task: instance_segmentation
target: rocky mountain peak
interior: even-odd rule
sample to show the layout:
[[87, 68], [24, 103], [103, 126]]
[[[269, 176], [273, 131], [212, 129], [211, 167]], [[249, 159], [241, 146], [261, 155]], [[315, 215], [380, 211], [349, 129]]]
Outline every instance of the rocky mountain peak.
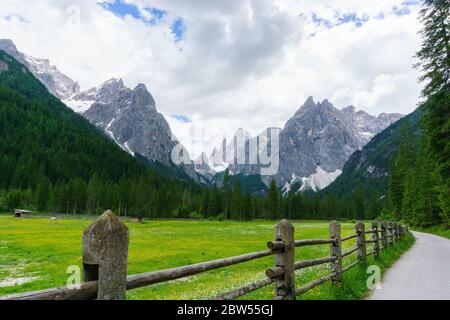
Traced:
[[314, 98], [313, 96], [309, 96], [307, 100], [305, 102], [303, 106], [305, 107], [306, 106], [316, 105], [315, 100], [314, 102]]
[[347, 114], [352, 114], [356, 113], [356, 108], [352, 105], [349, 106], [344, 108], [343, 107], [342, 112], [343, 112]]
[[0, 49], [13, 56], [13, 57], [18, 54], [19, 54], [19, 52], [13, 41], [9, 39], [0, 39]]
[[144, 84], [138, 84], [133, 91], [133, 104], [136, 105], [143, 107], [148, 107], [151, 111], [155, 111], [156, 113], [156, 103], [153, 97]]
[[51, 65], [49, 60], [36, 58], [26, 55], [19, 51], [12, 40], [8, 39], [0, 39], [0, 50], [3, 50], [25, 66], [40, 82], [44, 84], [51, 93], [62, 100], [67, 99], [79, 93], [80, 89], [79, 85], [74, 81], [59, 71], [56, 67]]

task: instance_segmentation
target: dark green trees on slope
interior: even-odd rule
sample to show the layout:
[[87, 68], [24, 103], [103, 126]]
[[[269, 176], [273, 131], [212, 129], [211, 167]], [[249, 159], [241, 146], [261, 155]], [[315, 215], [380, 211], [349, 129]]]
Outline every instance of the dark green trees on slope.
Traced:
[[434, 162], [440, 181], [437, 187], [439, 194], [439, 204], [441, 211], [441, 218], [446, 225], [450, 227], [450, 103], [450, 2], [446, 0], [425, 0], [420, 15], [423, 25], [422, 32], [422, 46], [416, 56], [421, 60], [417, 65], [423, 73], [421, 79], [425, 85], [422, 95], [426, 100], [424, 106], [427, 111], [425, 122], [425, 129], [427, 137], [427, 141], [424, 147], [429, 159]]
[[392, 207], [392, 211], [397, 219], [402, 219], [412, 224], [422, 226], [441, 222], [441, 209], [439, 205], [439, 198], [440, 178], [438, 173], [436, 163], [429, 156], [427, 149], [427, 136], [424, 134], [417, 136], [412, 134], [409, 126], [403, 126], [401, 132], [399, 139], [399, 150], [397, 158], [392, 161], [389, 170], [389, 195]]
[[363, 187], [366, 197], [372, 193], [388, 200], [384, 202], [385, 212], [416, 225], [432, 224], [441, 222], [448, 226], [450, 221], [450, 50], [450, 2], [443, 0], [425, 0], [420, 14], [423, 25], [422, 34], [423, 39], [422, 48], [416, 55], [421, 61], [416, 65], [423, 73], [420, 80], [424, 82], [424, 89], [422, 95], [426, 101], [415, 112], [394, 124], [378, 135], [363, 149], [354, 153], [344, 168], [342, 175], [324, 191], [344, 196], [356, 193], [356, 185], [360, 183]]
[[425, 98], [429, 98], [442, 91], [445, 87], [448, 89], [450, 78], [450, 2], [447, 0], [424, 0], [422, 9], [420, 13], [420, 19], [423, 25], [420, 33], [423, 39], [421, 48], [417, 53], [419, 62], [416, 66], [423, 73], [420, 79], [424, 83], [424, 87], [422, 94]]
[[[144, 164], [122, 150], [86, 120], [69, 109], [55, 97], [19, 63], [11, 57], [0, 51], [0, 146], [0, 210], [10, 209], [22, 205], [44, 211], [48, 210], [60, 212], [98, 212], [103, 209], [111, 208], [122, 213], [129, 212], [139, 213], [146, 212], [160, 212], [168, 214], [187, 206], [186, 211], [192, 212], [197, 209], [197, 187], [186, 183], [181, 183], [160, 176]], [[145, 191], [139, 189], [145, 182]]]

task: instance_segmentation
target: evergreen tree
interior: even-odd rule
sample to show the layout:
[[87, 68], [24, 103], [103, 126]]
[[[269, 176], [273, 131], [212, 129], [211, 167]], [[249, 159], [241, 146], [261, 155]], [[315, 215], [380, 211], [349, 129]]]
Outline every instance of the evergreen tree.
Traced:
[[201, 201], [200, 211], [205, 217], [209, 215], [209, 205], [210, 199], [209, 190], [208, 188], [204, 188], [202, 196]]
[[420, 17], [423, 27], [421, 31], [422, 39], [422, 46], [416, 55], [421, 61], [416, 65], [424, 73], [420, 79], [426, 84], [421, 94], [428, 99], [424, 105], [427, 111], [426, 120], [426, 133], [429, 139], [429, 147], [430, 155], [434, 160], [438, 168], [440, 177], [437, 177], [440, 181], [436, 187], [439, 194], [440, 215], [443, 222], [449, 227], [450, 197], [450, 163], [448, 154], [450, 149], [450, 18], [450, 2], [446, 0], [424, 0], [422, 9], [420, 13]]
[[412, 168], [406, 172], [405, 178], [403, 195], [402, 202], [402, 211], [403, 217], [406, 221], [413, 222], [413, 224], [416, 224], [422, 220], [421, 218], [417, 216], [417, 212], [415, 209], [415, 199], [417, 190], [416, 189], [416, 185], [414, 179], [414, 174]]
[[[145, 216], [149, 216], [151, 212], [150, 210], [151, 194], [151, 185], [149, 180], [149, 176], [146, 174], [142, 174], [140, 178], [137, 186], [134, 204], [134, 212], [138, 215]], [[157, 208], [160, 204], [155, 204]]]
[[217, 216], [221, 213], [222, 209], [221, 204], [221, 198], [219, 192], [219, 191], [216, 185], [214, 185], [212, 189], [209, 203], [209, 214], [212, 216]]
[[439, 183], [440, 181], [436, 163], [428, 157], [428, 145], [426, 137], [422, 135], [418, 154], [417, 163], [415, 167], [417, 191], [418, 191], [415, 197], [415, 209], [417, 214], [424, 218], [424, 220], [427, 224], [438, 223], [439, 221], [439, 214], [440, 210], [439, 203]]
[[238, 178], [233, 188], [231, 199], [231, 206], [230, 204], [231, 210], [231, 216], [232, 218], [242, 220], [242, 197], [241, 184], [239, 179]]
[[422, 9], [420, 12], [420, 19], [423, 24], [421, 32], [423, 40], [421, 49], [417, 52], [417, 56], [421, 61], [416, 65], [423, 73], [420, 81], [427, 81], [422, 93], [424, 97], [429, 97], [441, 91], [444, 87], [449, 85], [450, 75], [450, 2], [447, 0], [424, 0]]
[[43, 177], [42, 179], [41, 177], [41, 181], [37, 188], [36, 193], [36, 206], [37, 210], [42, 211], [44, 211], [47, 207], [50, 201], [50, 190], [51, 186], [49, 181], [47, 178]]
[[388, 186], [389, 192], [389, 198], [396, 216], [399, 217], [401, 216], [403, 201], [402, 196], [403, 198], [403, 183], [402, 178], [396, 168], [396, 158], [392, 154], [389, 161], [389, 167], [388, 171], [389, 177], [389, 182]]
[[365, 216], [365, 212], [364, 195], [362, 191], [361, 185], [358, 183], [356, 186], [353, 197], [353, 208], [354, 216], [358, 219], [362, 220]]
[[278, 195], [278, 191], [275, 180], [272, 179], [267, 196], [267, 208], [271, 219], [276, 219], [280, 218], [279, 210], [279, 206], [278, 199], [279, 201]]
[[223, 204], [223, 208], [225, 219], [226, 221], [230, 215], [230, 203], [231, 199], [230, 184], [230, 176], [229, 169], [227, 168], [224, 173], [223, 182], [223, 186], [222, 186], [224, 194], [223, 198], [224, 202]]
[[244, 221], [252, 219], [253, 215], [252, 208], [252, 198], [250, 192], [247, 191], [243, 199], [242, 209], [242, 213], [241, 220], [245, 220]]

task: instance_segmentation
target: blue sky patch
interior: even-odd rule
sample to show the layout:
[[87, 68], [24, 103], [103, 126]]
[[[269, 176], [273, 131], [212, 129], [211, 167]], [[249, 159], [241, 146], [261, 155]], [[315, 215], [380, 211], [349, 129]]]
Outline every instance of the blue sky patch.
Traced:
[[369, 20], [369, 16], [365, 14], [361, 17], [357, 16], [357, 14], [353, 12], [348, 12], [350, 13], [336, 14], [335, 18], [336, 18], [337, 22], [333, 22], [329, 20], [319, 17], [317, 14], [313, 13], [312, 16], [312, 20], [316, 25], [317, 26], [324, 26], [327, 28], [331, 28], [347, 23], [354, 23], [356, 27], [360, 27], [366, 22]]
[[172, 115], [171, 117], [179, 121], [179, 122], [186, 123], [192, 123], [191, 119], [188, 117], [184, 115]]
[[400, 7], [394, 7], [392, 11], [395, 15], [399, 16], [406, 15], [410, 14], [411, 12], [410, 8], [407, 6], [404, 6]]
[[146, 8], [145, 10], [151, 14], [152, 18], [150, 18], [148, 22], [152, 24], [156, 24], [160, 22], [167, 14], [167, 11], [162, 10], [157, 8]]
[[345, 13], [339, 16], [338, 17], [338, 21], [337, 25], [340, 25], [346, 23], [354, 23], [357, 27], [361, 27], [363, 24], [369, 20], [369, 16], [364, 14], [362, 17], [358, 17], [356, 13]]
[[333, 27], [333, 23], [330, 21], [326, 19], [319, 17], [317, 14], [313, 13], [312, 16], [312, 21], [317, 25], [315, 26], [320, 26], [322, 25], [328, 28], [332, 28]]
[[186, 26], [184, 21], [182, 18], [178, 17], [179, 18], [175, 19], [171, 26], [172, 33], [175, 35], [175, 41], [177, 42], [182, 40], [185, 32], [186, 30]]
[[154, 25], [160, 22], [167, 14], [167, 12], [163, 10], [157, 8], [151, 7], [143, 9], [152, 16], [149, 18], [144, 17], [138, 7], [132, 4], [125, 3], [124, 0], [115, 0], [112, 2], [105, 2], [100, 4], [104, 9], [109, 11], [113, 13], [117, 16], [123, 18], [128, 15], [138, 20], [140, 20], [148, 24]]
[[392, 13], [398, 16], [407, 15], [411, 13], [411, 11], [410, 7], [419, 6], [423, 3], [422, 2], [421, 0], [406, 0], [402, 2], [401, 6], [393, 8]]
[[142, 18], [141, 13], [140, 13], [138, 8], [134, 5], [125, 3], [123, 0], [114, 0], [116, 1], [110, 3], [106, 2], [105, 3], [101, 3], [101, 6], [105, 9], [112, 12], [118, 16], [123, 18], [124, 17], [130, 14], [133, 18], [137, 19], [141, 19]]

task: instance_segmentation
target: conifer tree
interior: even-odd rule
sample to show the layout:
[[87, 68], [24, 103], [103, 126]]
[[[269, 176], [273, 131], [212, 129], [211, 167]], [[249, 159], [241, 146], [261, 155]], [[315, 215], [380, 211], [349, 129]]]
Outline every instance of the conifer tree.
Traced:
[[269, 190], [267, 196], [267, 208], [271, 219], [277, 219], [280, 217], [279, 210], [278, 196], [278, 192], [275, 180], [272, 179], [270, 185]]
[[417, 56], [421, 61], [415, 66], [420, 69], [423, 73], [421, 81], [426, 82], [423, 90], [422, 95], [427, 98], [439, 92], [445, 87], [449, 85], [450, 77], [450, 4], [448, 0], [424, 0], [422, 9], [420, 12], [420, 19], [423, 24], [421, 32], [423, 41], [421, 49], [417, 52]]
[[50, 183], [48, 179], [44, 177], [39, 184], [36, 191], [36, 206], [37, 210], [42, 211], [46, 209], [50, 199]]
[[364, 195], [362, 191], [361, 185], [358, 183], [355, 188], [355, 190], [353, 196], [353, 204], [354, 216], [358, 219], [362, 220], [365, 216], [365, 212]]
[[421, 32], [423, 41], [421, 49], [416, 53], [420, 61], [416, 66], [423, 72], [421, 79], [425, 84], [422, 94], [427, 100], [424, 106], [427, 112], [426, 119], [426, 133], [429, 139], [429, 147], [430, 155], [436, 162], [440, 177], [437, 178], [441, 181], [437, 187], [439, 194], [440, 215], [443, 222], [449, 227], [450, 201], [450, 161], [448, 155], [450, 151], [450, 17], [450, 2], [447, 0], [424, 0], [422, 9], [420, 13], [420, 18], [423, 25]]

